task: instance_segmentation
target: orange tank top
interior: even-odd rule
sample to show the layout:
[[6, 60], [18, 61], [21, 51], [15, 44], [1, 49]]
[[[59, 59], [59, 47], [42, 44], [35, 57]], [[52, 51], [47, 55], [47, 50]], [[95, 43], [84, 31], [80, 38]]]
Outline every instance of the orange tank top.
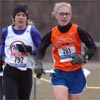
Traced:
[[72, 25], [68, 32], [64, 33], [62, 33], [59, 31], [57, 26], [53, 27], [52, 30], [51, 41], [53, 46], [52, 50], [52, 54], [54, 62], [54, 67], [55, 69], [59, 69], [65, 71], [73, 71], [78, 69], [81, 68], [82, 64], [77, 64], [73, 66], [72, 66], [71, 62], [72, 58], [75, 54], [81, 54], [82, 49], [81, 46], [81, 41], [78, 34], [77, 29], [78, 26], [76, 24], [72, 24]]

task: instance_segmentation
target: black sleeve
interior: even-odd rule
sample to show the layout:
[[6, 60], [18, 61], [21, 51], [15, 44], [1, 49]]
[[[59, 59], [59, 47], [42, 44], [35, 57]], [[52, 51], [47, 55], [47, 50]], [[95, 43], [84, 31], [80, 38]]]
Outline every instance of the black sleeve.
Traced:
[[42, 39], [41, 45], [39, 46], [37, 54], [36, 59], [41, 59], [41, 61], [44, 57], [46, 52], [46, 50], [51, 43], [51, 31], [47, 33]]
[[0, 55], [0, 72], [3, 71], [2, 64], [3, 64], [2, 57]]
[[85, 54], [88, 55], [89, 59], [90, 60], [95, 53], [97, 49], [96, 45], [95, 45], [94, 41], [88, 32], [87, 32], [83, 29], [79, 27], [78, 28], [78, 33], [80, 38], [83, 43], [85, 43], [85, 44], [88, 49]]

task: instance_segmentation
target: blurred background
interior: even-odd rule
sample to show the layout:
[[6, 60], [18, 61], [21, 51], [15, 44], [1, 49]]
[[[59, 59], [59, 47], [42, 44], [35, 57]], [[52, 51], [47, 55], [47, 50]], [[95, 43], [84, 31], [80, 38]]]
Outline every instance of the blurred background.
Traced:
[[[1, 34], [2, 28], [7, 26], [12, 23], [11, 19], [13, 7], [18, 3], [25, 3], [28, 5], [29, 9], [29, 18], [33, 20], [35, 24], [35, 25], [39, 30], [41, 33], [42, 38], [48, 31], [50, 31], [53, 26], [57, 23], [55, 19], [51, 17], [51, 13], [56, 2], [67, 2], [71, 3], [72, 7], [72, 12], [73, 14], [71, 22], [78, 24], [81, 27], [88, 31], [93, 38], [98, 48], [98, 49], [95, 55], [88, 64], [85, 65], [85, 67], [89, 69], [91, 71], [92, 75], [87, 79], [89, 87], [90, 86], [94, 86], [94, 87], [87, 90], [84, 95], [83, 100], [100, 100], [100, 0], [0, 0], [0, 40], [1, 38]], [[43, 81], [37, 80], [37, 86], [38, 84], [37, 91], [37, 100], [54, 100], [54, 96], [50, 84], [48, 85], [49, 76], [48, 74], [45, 76], [43, 76]], [[46, 55], [44, 59], [44, 66], [47, 66], [44, 68], [48, 69], [52, 67], [52, 60], [51, 47], [52, 46], [48, 47]], [[33, 100], [35, 94], [34, 93], [34, 86], [32, 92], [31, 96], [31, 100]], [[96, 87], [98, 88], [95, 88]]]

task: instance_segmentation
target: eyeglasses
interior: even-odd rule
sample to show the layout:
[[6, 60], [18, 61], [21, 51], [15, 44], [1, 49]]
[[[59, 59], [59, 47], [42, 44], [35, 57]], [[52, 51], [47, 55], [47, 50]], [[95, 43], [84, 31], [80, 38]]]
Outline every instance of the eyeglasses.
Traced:
[[61, 16], [70, 16], [72, 14], [67, 12], [67, 13], [60, 12], [62, 13], [59, 13], [58, 12], [59, 16], [63, 17]]

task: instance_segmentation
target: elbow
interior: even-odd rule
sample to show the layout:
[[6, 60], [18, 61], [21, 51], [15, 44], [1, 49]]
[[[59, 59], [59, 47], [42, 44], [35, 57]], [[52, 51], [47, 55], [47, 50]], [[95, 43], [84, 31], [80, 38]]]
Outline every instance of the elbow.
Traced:
[[91, 48], [90, 48], [86, 54], [88, 54], [89, 58], [89, 60], [95, 55], [97, 51], [97, 47], [95, 46]]

